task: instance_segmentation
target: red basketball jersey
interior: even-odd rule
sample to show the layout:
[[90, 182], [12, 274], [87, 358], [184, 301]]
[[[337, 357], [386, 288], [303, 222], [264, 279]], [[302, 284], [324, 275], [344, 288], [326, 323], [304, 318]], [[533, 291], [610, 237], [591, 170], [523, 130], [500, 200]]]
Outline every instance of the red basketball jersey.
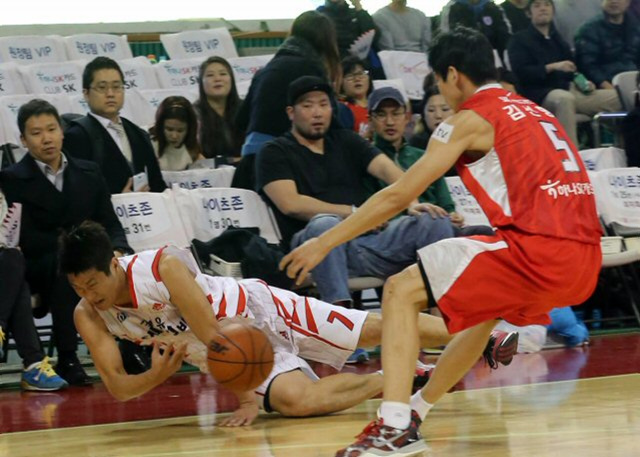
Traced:
[[527, 233], [574, 240], [592, 244], [600, 243], [601, 229], [596, 210], [594, 192], [583, 163], [575, 147], [568, 138], [563, 128], [552, 113], [530, 101], [503, 89], [497, 84], [483, 86], [461, 106], [461, 110], [472, 110], [491, 124], [495, 132], [493, 149], [481, 159], [475, 161], [466, 154], [462, 155], [456, 165], [461, 179], [478, 201], [493, 226], [502, 229], [513, 229]]

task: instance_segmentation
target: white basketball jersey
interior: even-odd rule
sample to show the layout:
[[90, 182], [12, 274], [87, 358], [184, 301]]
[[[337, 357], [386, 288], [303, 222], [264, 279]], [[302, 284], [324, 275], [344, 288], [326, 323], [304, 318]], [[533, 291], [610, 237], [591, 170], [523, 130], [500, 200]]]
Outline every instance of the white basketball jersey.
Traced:
[[171, 303], [170, 295], [159, 274], [158, 267], [161, 256], [165, 253], [178, 257], [195, 275], [195, 279], [207, 297], [217, 318], [238, 316], [254, 318], [247, 306], [247, 294], [245, 289], [233, 278], [207, 276], [200, 273], [196, 263], [189, 251], [170, 246], [162, 249], [146, 251], [130, 256], [119, 258], [119, 262], [126, 272], [132, 300], [131, 307], [113, 307], [108, 310], [98, 312], [113, 335], [123, 339], [127, 339], [141, 345], [149, 345], [155, 341], [163, 345], [188, 343], [186, 361], [206, 372], [206, 364], [207, 348], [193, 333], [175, 305]]

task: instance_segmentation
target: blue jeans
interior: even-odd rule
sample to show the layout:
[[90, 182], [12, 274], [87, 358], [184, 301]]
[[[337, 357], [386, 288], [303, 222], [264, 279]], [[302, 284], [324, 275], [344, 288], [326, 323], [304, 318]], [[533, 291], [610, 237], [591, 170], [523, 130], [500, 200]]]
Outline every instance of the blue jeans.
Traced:
[[243, 145], [241, 150], [241, 154], [244, 158], [244, 156], [256, 154], [262, 147], [265, 143], [275, 138], [275, 136], [258, 132], [250, 132], [246, 137]]
[[[416, 250], [445, 238], [454, 237], [453, 226], [448, 218], [433, 218], [427, 214], [418, 216], [403, 216], [390, 222], [387, 228], [381, 231], [363, 235], [332, 250], [322, 262], [313, 270], [312, 274], [322, 300], [331, 303], [340, 301], [351, 300], [348, 284], [348, 277], [372, 276], [384, 279], [399, 272], [417, 261]], [[318, 236], [338, 224], [342, 219], [338, 216], [330, 214], [320, 214], [311, 219], [305, 228], [294, 235], [291, 242], [292, 249], [309, 239]]]

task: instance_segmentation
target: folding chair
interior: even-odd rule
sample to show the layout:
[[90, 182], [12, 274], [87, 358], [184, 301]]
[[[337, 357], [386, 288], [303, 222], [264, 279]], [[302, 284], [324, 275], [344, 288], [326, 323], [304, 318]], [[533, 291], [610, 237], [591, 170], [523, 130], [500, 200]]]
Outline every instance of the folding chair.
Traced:
[[460, 177], [456, 176], [448, 176], [444, 178], [450, 194], [454, 202], [457, 212], [464, 217], [465, 223], [467, 225], [480, 225], [489, 226], [491, 225], [484, 212], [475, 198], [465, 186]]
[[163, 171], [162, 176], [168, 187], [179, 187], [185, 189], [208, 188], [230, 188], [235, 171], [235, 167], [223, 167], [215, 169], [194, 169], [182, 171]]
[[216, 55], [227, 59], [239, 57], [236, 48], [228, 29], [222, 27], [205, 30], [186, 31], [173, 34], [164, 34], [160, 35], [160, 39], [164, 47], [171, 59], [179, 59], [198, 58], [201, 62], [210, 56]]
[[597, 148], [581, 150], [579, 152], [580, 156], [584, 163], [588, 171], [598, 171], [613, 168], [623, 168], [627, 166], [627, 158], [624, 150], [616, 147], [609, 147], [605, 148]]
[[188, 248], [190, 244], [190, 239], [182, 223], [180, 214], [177, 208], [173, 192], [170, 190], [166, 190], [162, 193], [143, 192], [114, 194], [111, 198], [115, 212], [124, 229], [127, 240], [135, 252], [151, 249], [156, 249], [170, 243], [180, 248]]
[[603, 244], [618, 241], [619, 249], [603, 250], [603, 268], [614, 268], [618, 271], [621, 281], [629, 300], [633, 316], [614, 319], [619, 320], [635, 319], [640, 325], [640, 312], [638, 306], [638, 300], [640, 296], [640, 283], [637, 272], [637, 267], [640, 260], [640, 168], [617, 168], [607, 169], [590, 174], [596, 197], [596, 203], [607, 233], [612, 236], [603, 238]]
[[32, 35], [24, 35], [22, 36], [14, 36], [0, 37], [0, 61], [5, 62], [11, 61], [21, 65], [27, 65], [36, 63], [57, 62], [63, 62], [68, 60], [63, 42], [61, 36], [53, 35], [46, 36]]
[[98, 56], [106, 56], [116, 60], [125, 59], [129, 59], [133, 57], [126, 35], [100, 34], [75, 34], [63, 38], [64, 43], [68, 57], [72, 60], [91, 60]]
[[612, 85], [616, 88], [624, 110], [626, 113], [635, 107], [635, 99], [638, 92], [638, 82], [637, 84], [638, 70], [634, 71], [628, 71], [617, 74], [612, 80]]

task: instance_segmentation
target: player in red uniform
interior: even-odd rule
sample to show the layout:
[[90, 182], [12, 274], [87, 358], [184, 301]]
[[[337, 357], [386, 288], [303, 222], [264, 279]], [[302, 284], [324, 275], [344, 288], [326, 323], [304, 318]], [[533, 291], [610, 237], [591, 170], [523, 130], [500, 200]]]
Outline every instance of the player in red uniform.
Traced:
[[[331, 230], [303, 245], [283, 259], [281, 266], [300, 281], [334, 247], [380, 224], [403, 209], [428, 186], [455, 164], [463, 181], [481, 205], [496, 231], [495, 235], [443, 240], [419, 251], [419, 263], [386, 281], [383, 299], [383, 334], [382, 359], [384, 372], [394, 374], [384, 378], [384, 399], [379, 411], [379, 418], [366, 428], [354, 444], [338, 452], [337, 456], [355, 457], [397, 455], [407, 456], [422, 452], [427, 447], [418, 430], [428, 411], [474, 364], [497, 320], [502, 318], [516, 325], [549, 324], [548, 312], [553, 308], [580, 303], [593, 292], [601, 265], [600, 226], [596, 213], [592, 187], [576, 149], [551, 113], [531, 102], [503, 89], [497, 84], [492, 49], [485, 37], [471, 29], [459, 28], [438, 38], [430, 52], [430, 60], [440, 91], [456, 114], [440, 125], [433, 134], [426, 153], [399, 181], [374, 195], [353, 215]], [[412, 356], [418, 346], [416, 315], [428, 303], [439, 306], [450, 333], [457, 333], [447, 346], [426, 386], [411, 398]]]

